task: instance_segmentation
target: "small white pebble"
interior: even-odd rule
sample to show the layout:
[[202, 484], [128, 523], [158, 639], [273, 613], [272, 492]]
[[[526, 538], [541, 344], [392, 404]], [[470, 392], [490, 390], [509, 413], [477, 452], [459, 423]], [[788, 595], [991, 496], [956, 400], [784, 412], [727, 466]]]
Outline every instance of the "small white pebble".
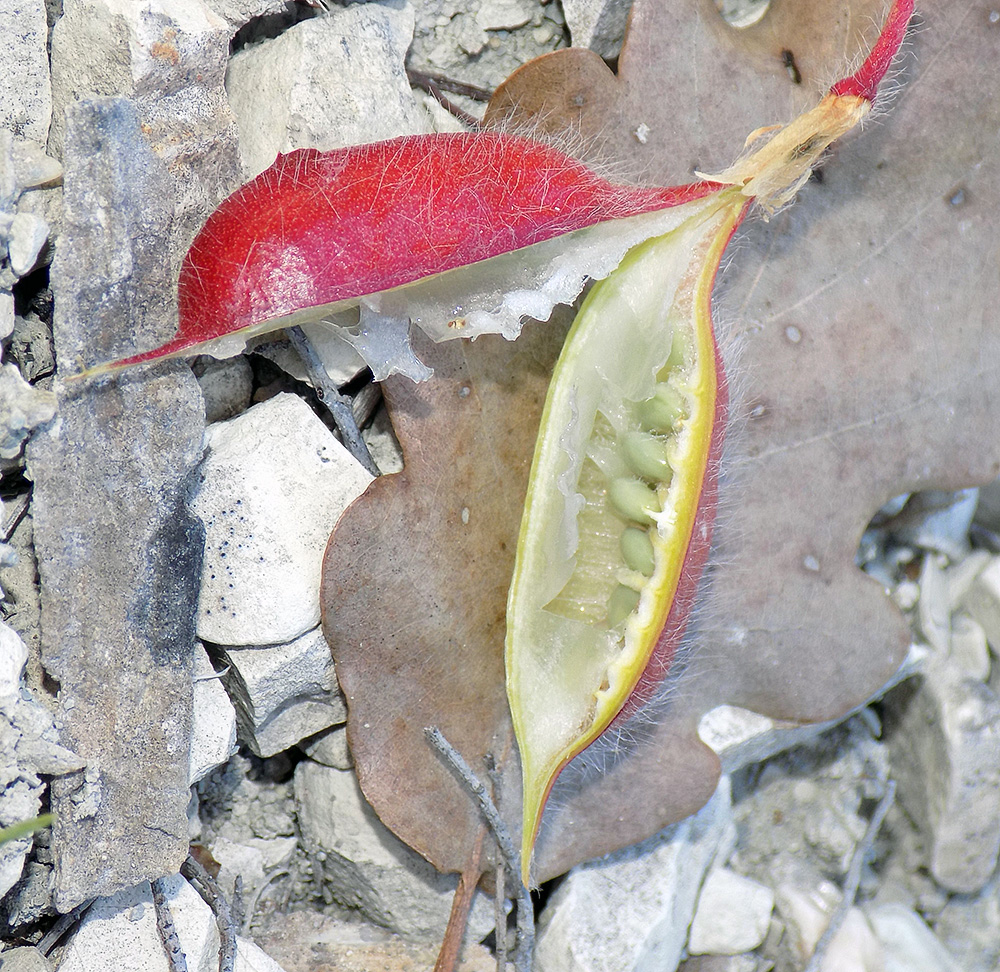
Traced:
[[785, 330], [785, 335], [788, 341], [794, 344], [798, 344], [801, 340], [802, 334], [799, 328], [793, 325], [789, 325]]
[[805, 569], [812, 572], [818, 572], [820, 569], [820, 564], [817, 558], [811, 554], [805, 556], [802, 562]]
[[470, 512], [468, 507], [463, 507], [461, 511], [461, 520], [464, 525], [468, 525], [470, 517]]
[[988, 20], [992, 24], [1000, 23], [1000, 11], [994, 10], [990, 12]]
[[648, 125], [644, 123], [642, 123], [635, 129], [634, 134], [637, 141], [641, 144], [647, 144], [650, 129]]

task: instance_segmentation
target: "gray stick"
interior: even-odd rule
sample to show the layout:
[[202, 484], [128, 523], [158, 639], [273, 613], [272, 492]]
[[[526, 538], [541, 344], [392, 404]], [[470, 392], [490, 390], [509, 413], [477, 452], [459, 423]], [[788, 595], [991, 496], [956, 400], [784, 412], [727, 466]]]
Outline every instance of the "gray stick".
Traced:
[[520, 854], [485, 786], [478, 778], [461, 755], [435, 726], [424, 730], [429, 742], [444, 759], [458, 776], [467, 792], [474, 798], [496, 842], [507, 868], [516, 883], [517, 921], [516, 947], [513, 959], [516, 972], [531, 972], [534, 937], [534, 919], [530, 893], [520, 878], [521, 871]]
[[896, 789], [896, 782], [891, 780], [887, 784], [885, 793], [873, 813], [865, 832], [854, 853], [845, 878], [842, 898], [831, 918], [829, 925], [818, 941], [812, 957], [803, 972], [818, 972], [826, 951], [843, 924], [855, 900], [860, 882], [863, 865], [872, 847], [884, 820], [894, 800]]
[[337, 427], [345, 446], [355, 459], [373, 476], [379, 476], [380, 472], [371, 455], [355, 420], [350, 398], [341, 394], [329, 377], [319, 357], [301, 328], [297, 326], [286, 330], [292, 344], [302, 358], [318, 398], [326, 405]]
[[168, 962], [170, 972], [188, 972], [186, 957], [182, 949], [166, 896], [163, 877], [151, 882], [151, 887], [157, 928]]
[[219, 972], [234, 972], [237, 949], [236, 932], [229, 904], [213, 876], [194, 858], [189, 856], [181, 866], [181, 874], [193, 884], [211, 908], [216, 917], [216, 921], [220, 934], [219, 961]]

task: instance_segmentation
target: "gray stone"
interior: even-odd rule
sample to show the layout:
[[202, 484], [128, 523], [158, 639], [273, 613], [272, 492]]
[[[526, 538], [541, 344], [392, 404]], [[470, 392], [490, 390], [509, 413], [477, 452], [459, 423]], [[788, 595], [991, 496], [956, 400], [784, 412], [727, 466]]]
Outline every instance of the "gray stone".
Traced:
[[404, 59], [413, 34], [414, 8], [401, 0], [385, 0], [332, 9], [326, 16], [301, 22], [278, 37], [237, 53], [231, 60], [226, 83], [229, 98], [240, 128], [240, 150], [248, 178], [268, 167], [279, 154], [303, 147], [328, 149], [428, 130], [428, 119], [416, 103], [405, 74]]
[[738, 874], [726, 867], [715, 867], [707, 875], [698, 898], [697, 907], [692, 921], [688, 943], [688, 951], [693, 954], [713, 954], [734, 955], [754, 949], [763, 942], [768, 930], [774, 903], [774, 892], [764, 885]]
[[194, 683], [191, 740], [189, 762], [189, 784], [193, 784], [202, 779], [216, 767], [225, 763], [237, 748], [236, 713], [233, 705], [203, 646], [196, 644], [193, 668]]
[[[169, 246], [175, 273], [188, 246], [207, 213], [241, 182], [235, 121], [225, 96], [224, 81], [232, 28], [201, 0], [163, 0], [154, 4], [142, 4], [129, 0], [64, 0], [63, 13], [52, 31], [53, 122], [50, 145], [57, 154], [62, 152], [64, 139], [63, 110], [79, 98], [118, 94], [129, 96], [138, 111], [145, 136], [173, 178], [175, 219], [170, 228]], [[170, 279], [168, 289], [172, 292], [177, 281]]]
[[192, 506], [206, 526], [206, 558], [199, 605], [198, 636], [208, 643], [237, 646], [282, 644], [295, 640], [319, 623], [319, 589], [323, 552], [338, 518], [349, 503], [365, 489], [371, 478], [301, 399], [288, 393], [278, 395], [229, 421], [211, 426], [206, 437], [208, 452], [201, 472], [202, 484]]
[[[157, 929], [155, 912], [149, 885], [144, 883], [95, 902], [89, 909], [66, 948], [59, 968], [60, 972], [105, 972], [112, 969], [133, 972], [168, 972], [167, 960]], [[164, 879], [165, 895], [189, 972], [215, 972], [219, 965], [219, 934], [217, 924], [209, 906], [193, 888], [178, 875]], [[281, 967], [250, 940], [237, 936], [235, 972], [282, 972]]]
[[946, 556], [952, 561], [960, 560], [969, 550], [968, 534], [978, 501], [978, 490], [973, 488], [950, 492], [929, 490], [913, 494], [902, 513], [892, 527], [892, 535], [897, 542], [921, 549], [936, 551]]
[[1000, 874], [996, 874], [986, 887], [976, 896], [956, 895], [949, 898], [933, 923], [935, 935], [960, 964], [964, 972], [996, 972], [1000, 967]]
[[215, 13], [226, 21], [234, 32], [252, 20], [266, 15], [285, 14], [289, 8], [286, 0], [206, 0], [207, 4]]
[[49, 226], [42, 217], [26, 212], [19, 212], [14, 215], [9, 229], [8, 252], [11, 271], [18, 277], [26, 275], [34, 268], [40, 253], [49, 236]]
[[235, 669], [229, 683], [237, 676], [242, 684], [234, 696], [244, 710], [241, 722], [244, 739], [259, 756], [267, 757], [290, 748], [301, 740], [333, 725], [346, 721], [346, 705], [339, 690], [330, 649], [320, 628], [316, 628], [289, 644], [226, 650], [225, 659]]
[[346, 727], [338, 726], [318, 734], [304, 746], [304, 750], [310, 758], [324, 765], [341, 770], [350, 770], [353, 766], [353, 759], [349, 751]]
[[204, 400], [206, 424], [230, 419], [250, 407], [253, 381], [252, 369], [246, 358], [242, 356], [218, 360], [206, 355], [198, 358], [192, 363], [192, 368], [199, 382]]
[[980, 625], [984, 629], [987, 640], [994, 653], [1000, 655], [1000, 557], [993, 557], [988, 560], [977, 573], [961, 597], [959, 602]]
[[34, 947], [21, 947], [5, 950], [0, 957], [0, 964], [5, 972], [51, 972], [53, 967], [44, 954]]
[[922, 687], [907, 702], [890, 740], [892, 766], [899, 783], [899, 798], [927, 841], [930, 872], [942, 886], [952, 891], [968, 893], [982, 889], [996, 866], [1000, 844], [1000, 759], [1000, 701], [988, 686], [966, 675], [952, 660], [936, 657], [930, 660]]
[[[42, 592], [42, 654], [45, 667], [60, 684], [59, 717], [66, 743], [88, 761], [88, 772], [52, 782], [57, 906], [64, 911], [97, 894], [107, 894], [177, 868], [186, 855], [193, 625], [203, 540], [200, 524], [184, 510], [189, 478], [201, 455], [202, 407], [197, 383], [184, 364], [173, 363], [119, 377], [61, 388], [58, 420], [32, 438], [27, 455]], [[112, 359], [135, 348], [134, 342], [154, 347], [174, 331], [173, 280], [168, 243], [173, 222], [172, 184], [165, 167], [145, 142], [135, 110], [121, 98], [72, 105], [65, 135], [65, 228], [51, 273], [55, 304], [54, 337], [60, 372], [77, 371], [80, 364]]]
[[549, 901], [542, 916], [536, 950], [535, 972], [673, 972], [680, 959], [704, 874], [730, 838], [732, 821], [728, 778], [723, 777], [716, 795], [698, 814], [668, 828], [643, 843], [573, 869]]
[[[341, 905], [358, 909], [366, 918], [412, 940], [439, 941], [446, 925], [456, 884], [456, 875], [443, 875], [389, 831], [364, 799], [354, 773], [335, 770], [304, 759], [295, 770], [295, 792], [303, 846], [315, 860], [321, 860], [326, 887]], [[473, 906], [467, 937], [471, 940], [481, 937], [492, 925], [492, 907], [481, 898]]]
[[567, 25], [570, 31], [573, 46], [590, 48], [603, 57], [610, 58], [617, 57], [620, 52], [627, 19], [633, 0], [563, 0], [563, 8]]
[[951, 644], [951, 656], [957, 666], [966, 674], [981, 681], [985, 681], [989, 678], [991, 666], [989, 649], [985, 631], [977, 621], [963, 612], [956, 612], [952, 617]]
[[0, 87], [0, 128], [9, 130], [18, 138], [31, 140], [43, 146], [47, 139], [52, 111], [52, 103], [47, 50], [48, 32], [44, 0], [0, 0], [0, 64], [3, 68], [4, 82]]
[[13, 458], [19, 455], [25, 440], [31, 431], [52, 419], [56, 410], [56, 398], [53, 393], [31, 385], [24, 381], [17, 367], [11, 364], [2, 364], [0, 368], [0, 457]]
[[883, 969], [887, 972], [967, 972], [953, 957], [916, 913], [898, 904], [886, 904], [867, 908], [867, 917], [883, 947], [885, 956]]
[[257, 838], [249, 838], [242, 842], [232, 841], [225, 837], [218, 837], [211, 845], [212, 857], [221, 865], [217, 879], [225, 894], [232, 896], [237, 876], [242, 880], [244, 900], [251, 900], [257, 891], [263, 888], [268, 880], [268, 875], [286, 869], [291, 862], [297, 847], [297, 840], [293, 837], [275, 838], [268, 840]]

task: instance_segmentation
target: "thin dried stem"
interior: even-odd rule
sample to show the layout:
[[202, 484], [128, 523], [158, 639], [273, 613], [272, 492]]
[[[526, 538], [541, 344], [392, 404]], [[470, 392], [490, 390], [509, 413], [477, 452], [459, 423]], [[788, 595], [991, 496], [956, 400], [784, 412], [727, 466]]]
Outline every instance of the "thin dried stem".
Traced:
[[152, 897], [156, 919], [157, 930], [167, 959], [170, 972], [188, 972], [186, 957], [181, 946], [180, 942], [166, 896], [166, 891], [163, 877], [151, 882]]
[[200, 862], [190, 855], [181, 866], [181, 873], [198, 891], [211, 908], [215, 915], [220, 934], [219, 961], [219, 972], [234, 972], [237, 952], [236, 929], [229, 904], [216, 881]]
[[[520, 854], [497, 808], [483, 783], [475, 774], [458, 751], [453, 747], [436, 727], [425, 728], [425, 734], [433, 747], [445, 760], [458, 777], [466, 791], [473, 797], [489, 827], [507, 868], [512, 875], [521, 875]], [[516, 972], [531, 972], [534, 937], [534, 920], [533, 909], [528, 888], [518, 878], [516, 891], [517, 913], [517, 927], [516, 946], [513, 960]]]

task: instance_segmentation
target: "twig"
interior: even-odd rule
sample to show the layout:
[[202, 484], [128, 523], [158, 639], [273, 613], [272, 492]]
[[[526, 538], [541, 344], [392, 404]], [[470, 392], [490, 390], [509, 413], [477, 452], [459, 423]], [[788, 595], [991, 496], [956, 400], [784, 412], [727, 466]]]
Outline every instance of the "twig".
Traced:
[[157, 928], [163, 948], [167, 958], [170, 972], [188, 972], [186, 957], [182, 949], [166, 896], [166, 892], [163, 877], [151, 881], [152, 896]]
[[492, 92], [488, 89], [461, 81], [439, 74], [418, 71], [407, 67], [406, 72], [410, 84], [424, 90], [430, 90], [429, 86], [433, 85], [443, 91], [464, 96], [476, 101], [487, 102], [492, 98]]
[[843, 924], [850, 910], [854, 904], [861, 878], [862, 868], [895, 797], [896, 783], [891, 780], [887, 785], [885, 793], [875, 809], [864, 834], [856, 849], [851, 861], [845, 878], [842, 897], [832, 916], [829, 924], [817, 943], [810, 961], [802, 972], [819, 972], [826, 951]]
[[454, 972], [459, 958], [474, 894], [481, 874], [481, 860], [486, 827], [480, 826], [470, 857], [459, 877], [446, 930], [433, 972]]
[[219, 972], [234, 972], [237, 948], [236, 933], [229, 904], [214, 878], [195, 857], [189, 856], [181, 865], [181, 874], [194, 885], [215, 914], [220, 934], [219, 961]]
[[319, 357], [301, 328], [297, 326], [286, 330], [292, 344], [303, 360], [317, 396], [329, 410], [346, 448], [359, 463], [372, 475], [377, 477], [380, 473], [361, 435], [354, 417], [351, 400], [340, 393], [329, 377]]
[[506, 867], [502, 857], [496, 863], [495, 877], [496, 885], [494, 900], [495, 906], [496, 966], [498, 972], [506, 972], [507, 960], [507, 924], [508, 914], [505, 885], [505, 875]]
[[31, 488], [19, 499], [18, 506], [8, 519], [3, 529], [2, 542], [6, 543], [9, 542], [13, 534], [24, 518], [28, 511], [31, 498]]
[[37, 948], [42, 954], [48, 956], [71, 927], [81, 919], [97, 898], [91, 898], [78, 905], [69, 912], [60, 916], [49, 930], [38, 943]]
[[467, 792], [475, 799], [504, 859], [506, 867], [515, 877], [517, 884], [517, 931], [514, 964], [516, 972], [531, 972], [534, 937], [533, 909], [528, 889], [520, 879], [521, 870], [520, 855], [498, 810], [489, 795], [485, 786], [474, 773], [463, 758], [436, 727], [425, 728], [425, 734], [431, 744], [458, 776]]

